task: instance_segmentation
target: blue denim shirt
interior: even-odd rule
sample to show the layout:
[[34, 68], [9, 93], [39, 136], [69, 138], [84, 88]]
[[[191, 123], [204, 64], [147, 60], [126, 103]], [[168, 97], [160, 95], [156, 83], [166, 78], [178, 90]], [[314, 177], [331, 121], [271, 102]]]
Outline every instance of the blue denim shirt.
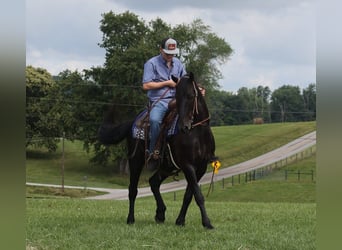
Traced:
[[[172, 63], [172, 67], [170, 68], [167, 67], [166, 62], [163, 58], [161, 54], [153, 57], [147, 61], [144, 65], [143, 84], [149, 82], [160, 82], [165, 81], [171, 79], [171, 74], [179, 78], [186, 74], [186, 71], [184, 66], [178, 58], [173, 57]], [[152, 102], [158, 100], [163, 93], [170, 87], [162, 87], [164, 88], [148, 90], [147, 95]], [[173, 98], [175, 95], [175, 88], [170, 88], [170, 89], [163, 98], [164, 99]]]

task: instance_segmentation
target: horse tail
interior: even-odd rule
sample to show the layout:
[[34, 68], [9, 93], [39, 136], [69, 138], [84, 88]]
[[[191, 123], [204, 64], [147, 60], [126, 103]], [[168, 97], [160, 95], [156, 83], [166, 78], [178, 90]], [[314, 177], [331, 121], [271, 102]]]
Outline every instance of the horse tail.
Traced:
[[115, 125], [111, 123], [106, 123], [102, 124], [98, 130], [98, 138], [99, 142], [105, 145], [109, 145], [116, 144], [120, 142], [124, 139], [128, 137], [130, 135], [133, 122], [134, 121], [130, 121], [119, 124], [120, 125]]

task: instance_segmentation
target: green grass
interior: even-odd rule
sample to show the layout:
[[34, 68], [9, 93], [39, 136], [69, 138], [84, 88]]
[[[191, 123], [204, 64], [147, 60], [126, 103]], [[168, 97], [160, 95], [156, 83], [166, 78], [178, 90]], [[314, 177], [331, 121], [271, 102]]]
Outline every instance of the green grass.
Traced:
[[[276, 148], [289, 142], [309, 132], [316, 130], [316, 122], [301, 122], [297, 123], [282, 123], [255, 125], [212, 127], [216, 142], [216, 153], [220, 158], [223, 167], [227, 167], [252, 158]], [[70, 185], [94, 187], [117, 188], [126, 188], [128, 185], [128, 176], [123, 174], [119, 174], [116, 166], [104, 167], [91, 164], [89, 162], [90, 155], [83, 151], [81, 142], [73, 142], [65, 141], [65, 159], [64, 166], [65, 170], [64, 175], [65, 181], [65, 185]], [[31, 149], [27, 151], [26, 170], [26, 182], [32, 182], [54, 184], [61, 184], [61, 175], [62, 157], [61, 148], [59, 147], [57, 153], [49, 153], [39, 149]], [[140, 186], [146, 186], [150, 175], [148, 171], [145, 170], [140, 180]]]
[[125, 224], [129, 204], [125, 201], [96, 201], [73, 199], [27, 199], [26, 205], [27, 209], [27, 221], [26, 225], [27, 235], [26, 243], [27, 249], [129, 249], [264, 249], [315, 249], [316, 211], [316, 204], [282, 203], [274, 203], [206, 202], [206, 208], [215, 230], [205, 230], [201, 225], [199, 209], [194, 202], [189, 207], [185, 227], [179, 227], [174, 224], [181, 205], [180, 201], [166, 200], [167, 208], [165, 224], [155, 224], [154, 219], [155, 203], [151, 197], [147, 199], [138, 199], [136, 203], [136, 223], [130, 226]]

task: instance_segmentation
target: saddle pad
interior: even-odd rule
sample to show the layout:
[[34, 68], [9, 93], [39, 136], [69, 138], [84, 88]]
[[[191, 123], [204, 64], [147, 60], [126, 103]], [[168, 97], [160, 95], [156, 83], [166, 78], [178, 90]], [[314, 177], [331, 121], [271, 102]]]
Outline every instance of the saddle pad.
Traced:
[[[144, 140], [145, 138], [145, 132], [143, 127], [142, 126], [138, 126], [137, 123], [142, 124], [141, 119], [147, 115], [147, 109], [146, 109], [139, 113], [134, 122], [132, 128], [132, 134], [133, 138], [137, 139], [141, 139]], [[178, 116], [177, 114], [174, 120], [173, 120], [171, 125], [167, 132], [167, 136], [171, 136], [176, 134], [177, 132], [177, 124]]]

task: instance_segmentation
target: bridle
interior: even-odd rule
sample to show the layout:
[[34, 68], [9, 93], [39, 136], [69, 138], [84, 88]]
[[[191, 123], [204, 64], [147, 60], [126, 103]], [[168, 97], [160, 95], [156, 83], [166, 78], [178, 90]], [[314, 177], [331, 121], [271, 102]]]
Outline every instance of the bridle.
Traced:
[[[193, 121], [196, 113], [197, 115], [199, 114], [198, 105], [198, 95], [199, 95], [198, 91], [196, 87], [197, 85], [195, 81], [193, 79], [192, 83], [193, 89], [195, 93], [195, 96], [193, 106], [191, 121], [191, 129], [198, 126], [206, 126], [210, 123], [205, 123], [210, 120], [210, 115], [206, 118], [194, 124], [193, 125]], [[187, 75], [186, 78], [189, 78]], [[180, 82], [179, 80], [177, 84]]]

